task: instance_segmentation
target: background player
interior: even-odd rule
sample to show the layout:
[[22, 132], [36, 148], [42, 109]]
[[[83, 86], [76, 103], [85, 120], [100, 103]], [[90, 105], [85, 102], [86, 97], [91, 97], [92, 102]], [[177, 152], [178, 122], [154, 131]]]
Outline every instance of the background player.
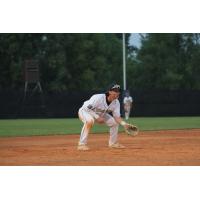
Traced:
[[87, 147], [88, 135], [94, 123], [104, 123], [108, 126], [110, 127], [110, 135], [108, 145], [111, 148], [125, 148], [122, 144], [118, 143], [118, 130], [119, 124], [120, 124], [125, 127], [129, 126], [124, 122], [120, 116], [120, 104], [118, 99], [120, 94], [120, 85], [116, 84], [111, 84], [105, 94], [96, 94], [92, 96], [89, 100], [85, 101], [83, 105], [79, 110], [78, 114], [80, 119], [84, 124], [81, 131], [80, 139], [78, 145], [78, 150], [89, 150], [89, 149], [88, 145]]
[[125, 115], [125, 119], [128, 120], [129, 118], [132, 107], [133, 101], [132, 96], [131, 98], [130, 94], [128, 90], [125, 92], [125, 96], [123, 100], [124, 110]]

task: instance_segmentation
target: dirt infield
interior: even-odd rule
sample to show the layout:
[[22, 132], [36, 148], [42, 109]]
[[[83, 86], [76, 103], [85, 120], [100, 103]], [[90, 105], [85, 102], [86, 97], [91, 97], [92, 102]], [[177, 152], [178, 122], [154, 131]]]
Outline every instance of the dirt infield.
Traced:
[[92, 150], [85, 152], [76, 151], [76, 147], [79, 135], [46, 136], [18, 137], [12, 137], [0, 138], [0, 165], [3, 166], [50, 166], [61, 166], [59, 165], [68, 166], [200, 166], [200, 129], [193, 129], [191, 130], [180, 130], [158, 131], [151, 131], [141, 132], [137, 137], [131, 137], [121, 133], [119, 136], [119, 141], [127, 147], [124, 149], [109, 149], [107, 146], [109, 134], [91, 134], [89, 138], [89, 145]]

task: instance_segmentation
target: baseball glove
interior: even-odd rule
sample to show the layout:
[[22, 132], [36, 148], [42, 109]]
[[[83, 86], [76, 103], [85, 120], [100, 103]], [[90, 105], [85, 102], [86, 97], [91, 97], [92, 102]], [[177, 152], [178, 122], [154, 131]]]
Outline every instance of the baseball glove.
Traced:
[[139, 131], [139, 128], [138, 130], [137, 126], [130, 124], [126, 124], [129, 125], [125, 128], [125, 132], [129, 135], [132, 136], [134, 136], [138, 135]]

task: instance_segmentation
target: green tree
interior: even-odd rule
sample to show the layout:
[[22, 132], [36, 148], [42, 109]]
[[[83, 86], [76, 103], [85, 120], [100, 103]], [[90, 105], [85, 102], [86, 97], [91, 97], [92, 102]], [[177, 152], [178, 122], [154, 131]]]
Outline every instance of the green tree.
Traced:
[[171, 89], [200, 89], [199, 84], [198, 78], [199, 74], [199, 55], [198, 57], [200, 51], [199, 34], [178, 34], [173, 33], [169, 34], [147, 34], [142, 40], [142, 47], [138, 51], [137, 57], [131, 57], [129, 62], [131, 63], [129, 67], [132, 78], [131, 87], [138, 88], [153, 89], [164, 89], [162, 88]]
[[38, 59], [40, 64], [40, 73], [42, 85], [45, 90], [99, 90], [106, 87], [110, 82], [115, 81], [122, 83], [122, 47], [121, 34], [106, 34], [102, 33], [92, 34], [88, 33], [70, 34], [55, 34], [39, 33], [37, 34], [29, 33], [27, 34], [0, 34], [0, 61], [1, 65], [0, 84], [0, 88], [22, 88], [24, 84], [23, 76], [23, 62], [27, 59]]

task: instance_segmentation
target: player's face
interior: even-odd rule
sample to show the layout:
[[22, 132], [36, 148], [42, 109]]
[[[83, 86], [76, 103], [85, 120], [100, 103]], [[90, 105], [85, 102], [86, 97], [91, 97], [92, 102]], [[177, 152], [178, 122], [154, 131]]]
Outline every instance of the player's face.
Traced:
[[114, 100], [119, 98], [120, 93], [118, 92], [113, 91], [109, 91], [109, 98], [108, 98], [110, 102]]

